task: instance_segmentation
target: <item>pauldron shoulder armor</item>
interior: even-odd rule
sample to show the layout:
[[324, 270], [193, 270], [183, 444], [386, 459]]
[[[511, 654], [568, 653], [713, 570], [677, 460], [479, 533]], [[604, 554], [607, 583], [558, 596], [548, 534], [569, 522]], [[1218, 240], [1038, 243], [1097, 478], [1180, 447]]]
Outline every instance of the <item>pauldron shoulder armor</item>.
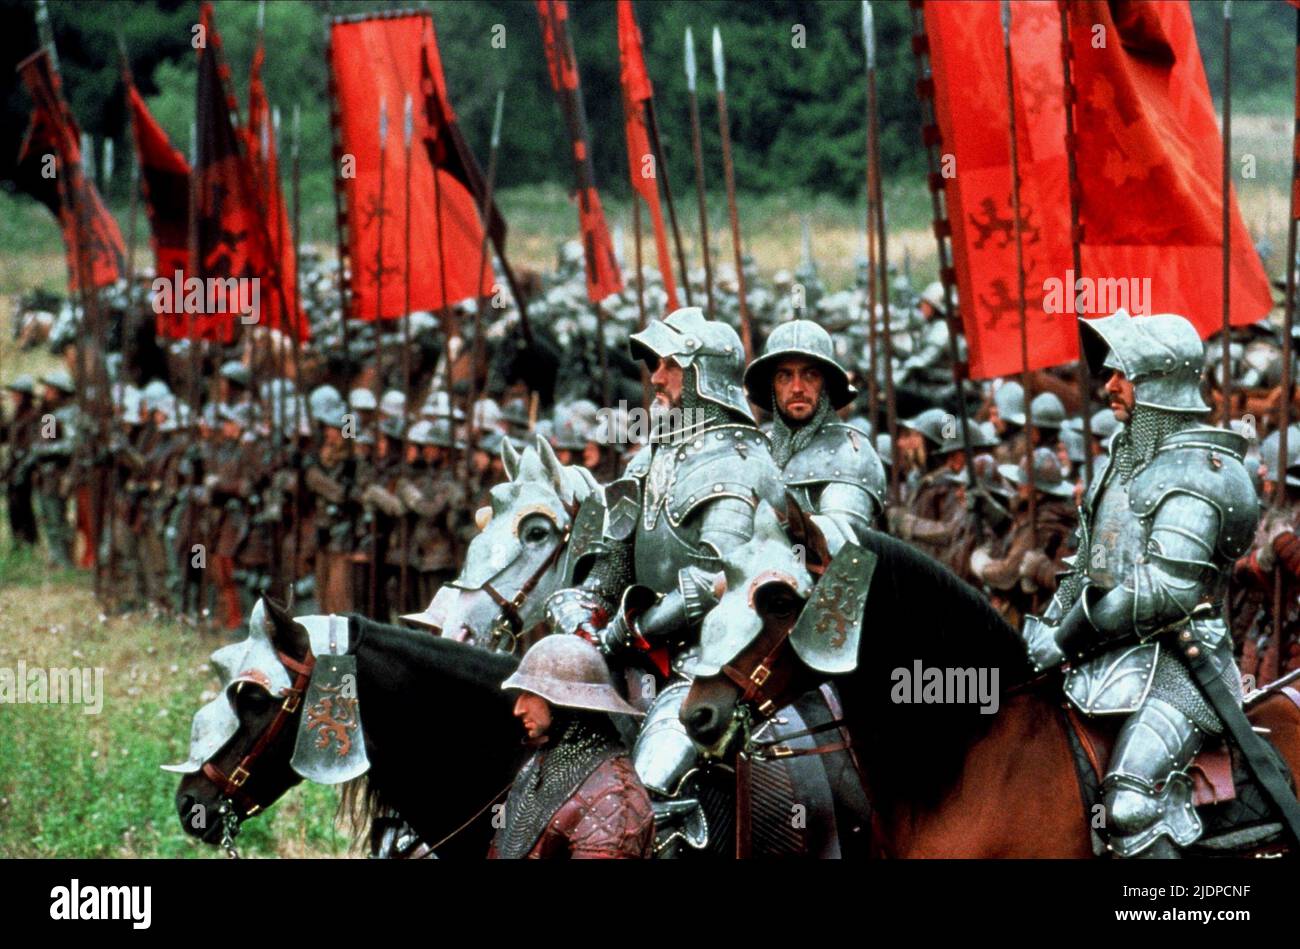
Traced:
[[851, 426], [838, 422], [829, 422], [822, 425], [809, 444], [788, 461], [783, 473], [784, 483], [792, 487], [820, 485], [834, 483], [850, 485], [861, 489], [871, 496], [878, 509], [883, 509], [883, 499], [886, 480], [882, 463], [868, 437]]
[[688, 442], [676, 447], [665, 445], [659, 450], [678, 452], [678, 463], [665, 502], [670, 524], [676, 529], [701, 506], [725, 497], [737, 498], [753, 508], [761, 498], [783, 510], [784, 504], [780, 474], [773, 461], [764, 435], [750, 425], [725, 425], [700, 433]]
[[1242, 461], [1246, 448], [1246, 439], [1236, 432], [1212, 427], [1198, 427], [1177, 432], [1162, 441], [1151, 461], [1135, 474], [1129, 494], [1130, 507], [1138, 518], [1148, 519], [1171, 496], [1181, 494], [1190, 495], [1214, 507], [1219, 513], [1219, 532], [1213, 547], [1224, 558], [1232, 560], [1244, 554], [1253, 541], [1259, 514], [1257, 495]]

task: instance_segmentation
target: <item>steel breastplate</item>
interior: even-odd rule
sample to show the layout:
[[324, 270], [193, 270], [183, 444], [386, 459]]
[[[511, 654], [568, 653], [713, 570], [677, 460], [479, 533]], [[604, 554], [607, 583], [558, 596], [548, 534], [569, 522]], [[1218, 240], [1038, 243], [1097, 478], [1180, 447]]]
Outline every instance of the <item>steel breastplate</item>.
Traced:
[[[637, 582], [664, 594], [677, 588], [679, 570], [693, 565], [713, 573], [721, 569], [720, 559], [700, 555], [697, 534], [698, 528], [693, 524], [677, 530], [673, 527], [668, 516], [661, 510], [651, 519], [647, 505], [647, 514], [638, 525], [634, 548], [634, 568]], [[654, 526], [647, 528], [646, 523], [652, 519]]]
[[1145, 546], [1145, 526], [1134, 514], [1130, 506], [1128, 489], [1132, 482], [1121, 484], [1118, 476], [1111, 476], [1103, 487], [1096, 505], [1090, 533], [1090, 545], [1085, 573], [1094, 584], [1104, 589], [1112, 589], [1120, 584], [1129, 573]]

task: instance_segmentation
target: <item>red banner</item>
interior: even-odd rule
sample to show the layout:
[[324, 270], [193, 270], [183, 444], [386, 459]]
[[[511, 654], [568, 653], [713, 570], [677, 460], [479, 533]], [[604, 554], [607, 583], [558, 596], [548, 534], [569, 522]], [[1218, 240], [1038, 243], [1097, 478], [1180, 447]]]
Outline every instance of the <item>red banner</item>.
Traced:
[[201, 5], [201, 22], [206, 43], [198, 49], [198, 75], [196, 97], [196, 160], [195, 165], [197, 257], [187, 270], [184, 296], [174, 290], [170, 307], [156, 301], [167, 335], [234, 341], [236, 318], [242, 323], [263, 323], [272, 312], [274, 290], [267, 228], [251, 165], [241, 146], [235, 100], [227, 87], [230, 71], [221, 56], [221, 41], [215, 25], [211, 3]]
[[[1081, 2], [1070, 5], [1071, 16], [1083, 275], [1072, 274], [1060, 16], [1057, 5], [1014, 0], [1011, 41], [1015, 95], [1029, 369], [1077, 360], [1077, 315], [1106, 315], [1122, 306], [1134, 313], [1177, 313], [1188, 317], [1206, 337], [1222, 326], [1221, 141], [1186, 2]], [[964, 328], [969, 343], [971, 377], [986, 378], [1022, 371], [1006, 73], [999, 3], [944, 2], [924, 6], [945, 172], [944, 179]], [[1265, 275], [1232, 198], [1231, 323], [1242, 326], [1263, 318], [1272, 307]]]
[[299, 308], [295, 249], [280, 182], [275, 129], [261, 73], [266, 51], [259, 40], [250, 71], [249, 90], [249, 115], [246, 140], [250, 161], [266, 224], [272, 268], [268, 275], [272, 290], [263, 301], [266, 325], [282, 329], [301, 340], [309, 339], [310, 329]]
[[660, 174], [667, 171], [658, 167], [647, 129], [646, 109], [653, 96], [652, 86], [645, 67], [640, 30], [636, 22], [631, 0], [618, 0], [618, 34], [630, 181], [635, 193], [646, 203], [652, 221], [659, 264], [667, 297], [667, 311], [672, 313], [678, 306], [672, 261], [662, 214], [658, 184]]
[[125, 78], [128, 108], [140, 172], [146, 213], [150, 223], [156, 275], [172, 278], [176, 271], [184, 271], [188, 261], [189, 165], [182, 153], [172, 146], [166, 134], [153, 117], [129, 74]]
[[[329, 60], [336, 99], [342, 182], [346, 198], [348, 247], [352, 270], [350, 316], [364, 320], [393, 319], [405, 314], [407, 262], [405, 240], [406, 214], [410, 214], [410, 307], [436, 311], [468, 298], [492, 294], [491, 266], [479, 271], [483, 234], [480, 214], [483, 186], [476, 165], [459, 135], [447, 93], [432, 20], [427, 13], [332, 24]], [[403, 144], [403, 106], [407, 94], [413, 101], [413, 142], [408, 170]], [[504, 225], [494, 207], [490, 216], [492, 232], [504, 242]], [[380, 146], [380, 103], [387, 115], [386, 137]]]
[[561, 0], [537, 0], [550, 78], [564, 117], [572, 146], [580, 224], [586, 267], [588, 298], [594, 304], [622, 290], [622, 281], [594, 178], [594, 171], [588, 140], [587, 126], [576, 62], [567, 28], [568, 15], [567, 4]]
[[[33, 172], [46, 182], [52, 174], [57, 194], [57, 207], [65, 249], [71, 292], [78, 293], [86, 284], [96, 289], [113, 283], [125, 274], [125, 248], [118, 226], [105, 207], [93, 183], [85, 176], [81, 158], [79, 126], [62, 96], [60, 81], [51, 64], [47, 51], [43, 49], [20, 63], [17, 69], [35, 105], [18, 159], [19, 167]], [[38, 196], [49, 208], [55, 195], [49, 188], [41, 188]]]

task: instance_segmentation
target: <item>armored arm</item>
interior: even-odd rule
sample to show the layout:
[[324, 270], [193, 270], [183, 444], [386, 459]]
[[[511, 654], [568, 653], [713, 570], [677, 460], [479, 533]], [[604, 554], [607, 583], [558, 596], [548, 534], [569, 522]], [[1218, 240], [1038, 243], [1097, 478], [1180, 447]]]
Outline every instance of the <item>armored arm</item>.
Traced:
[[881, 507], [878, 499], [861, 486], [840, 482], [832, 482], [823, 489], [818, 500], [817, 510], [811, 517], [821, 530], [827, 541], [831, 555], [835, 554], [845, 542], [856, 542], [862, 539], [873, 527]]
[[310, 491], [318, 495], [330, 504], [340, 504], [345, 500], [346, 490], [342, 484], [329, 476], [317, 465], [311, 465], [307, 470], [304, 478], [306, 486]]
[[1036, 620], [1025, 625], [1031, 658], [1040, 670], [1093, 650], [1100, 645], [1132, 639], [1143, 639], [1188, 617], [1209, 592], [1218, 568], [1213, 560], [1221, 531], [1221, 513], [1208, 499], [1179, 491], [1165, 497], [1154, 514], [1144, 553], [1117, 586], [1105, 591], [1084, 579], [1079, 595], [1054, 628]]

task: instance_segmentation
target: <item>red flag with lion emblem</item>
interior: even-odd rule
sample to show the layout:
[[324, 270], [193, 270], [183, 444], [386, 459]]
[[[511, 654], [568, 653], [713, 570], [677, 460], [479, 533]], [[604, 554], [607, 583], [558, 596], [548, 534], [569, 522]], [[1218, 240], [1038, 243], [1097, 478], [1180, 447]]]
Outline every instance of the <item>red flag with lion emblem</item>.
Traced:
[[[1178, 313], [1189, 318], [1206, 337], [1221, 327], [1221, 141], [1187, 3], [1086, 0], [1070, 4], [1083, 275], [1070, 274], [1071, 247], [1060, 20], [1056, 3], [1012, 2], [1012, 74], [1015, 92], [1029, 369], [1052, 366], [1077, 360], [1077, 315], [1105, 315], [1122, 306], [1134, 313]], [[971, 377], [987, 378], [1021, 371], [1006, 72], [999, 3], [955, 2], [924, 4], [942, 152], [950, 172], [944, 179], [964, 329], [969, 343]], [[1231, 323], [1242, 326], [1259, 320], [1271, 309], [1267, 280], [1232, 198]]]

